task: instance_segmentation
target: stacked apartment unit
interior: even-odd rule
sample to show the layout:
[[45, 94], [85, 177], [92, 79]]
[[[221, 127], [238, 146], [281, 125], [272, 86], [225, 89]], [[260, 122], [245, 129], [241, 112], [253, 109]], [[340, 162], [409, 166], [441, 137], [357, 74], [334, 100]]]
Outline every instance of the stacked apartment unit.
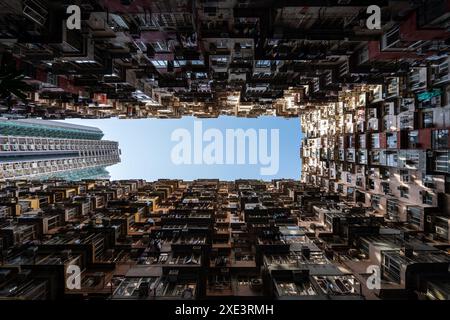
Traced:
[[[315, 236], [296, 223], [300, 216], [300, 207], [294, 199], [307, 191], [298, 182], [287, 180], [268, 182], [245, 180], [226, 182], [215, 180], [199, 180], [188, 182], [177, 180], [159, 180], [151, 183], [139, 180], [122, 181], [86, 180], [74, 183], [61, 180], [51, 180], [36, 182], [22, 180], [1, 183], [0, 192], [0, 227], [1, 261], [0, 296], [5, 299], [77, 299], [82, 298], [143, 299], [191, 299], [209, 297], [258, 297], [323, 299], [340, 297], [363, 298], [359, 282], [351, 273], [337, 267], [313, 241]], [[71, 284], [71, 269], [75, 264], [81, 272], [80, 288]], [[302, 280], [309, 289], [305, 291], [288, 289], [302, 284]], [[298, 259], [291, 265], [284, 268], [284, 259]]]
[[449, 225], [450, 221], [448, 209], [449, 197], [449, 170], [450, 89], [448, 85], [449, 59], [446, 57], [435, 61], [430, 66], [410, 69], [404, 76], [386, 78], [384, 84], [376, 85], [356, 86], [341, 93], [339, 102], [308, 107], [302, 112], [301, 121], [304, 134], [302, 145], [302, 180], [339, 194], [354, 203], [372, 207], [389, 221], [400, 223], [408, 228], [429, 234], [445, 242], [450, 240]]
[[[370, 206], [358, 206], [341, 195], [292, 180], [276, 180], [269, 182], [254, 180], [238, 180], [230, 182], [206, 179], [191, 181], [161, 179], [154, 182], [139, 180], [86, 180], [75, 182], [61, 180], [9, 181], [0, 183], [0, 297], [4, 299], [142, 299], [147, 300], [221, 298], [231, 297], [309, 300], [409, 298], [436, 299], [448, 297], [449, 268], [448, 242], [421, 237], [406, 228], [392, 224]], [[369, 267], [379, 267], [381, 285], [374, 290], [367, 279], [371, 274]], [[79, 270], [79, 283], [74, 282], [73, 270]]]
[[[78, 117], [87, 118], [177, 118], [188, 115], [204, 118], [225, 115], [243, 117], [270, 115], [296, 117], [304, 104], [335, 101], [344, 84], [381, 83], [385, 77], [395, 76], [407, 67], [414, 67], [417, 89], [423, 87], [424, 61], [431, 57], [437, 73], [424, 73], [436, 86], [448, 80], [448, 24], [449, 0], [438, 0], [418, 2], [353, 0], [343, 1], [221, 1], [180, 0], [136, 1], [100, 1], [76, 0], [81, 9], [81, 30], [67, 29], [65, 22], [67, 4], [41, 0], [7, 0], [0, 5], [0, 73], [17, 72], [27, 76], [24, 80], [31, 87], [25, 102], [13, 98], [0, 100], [0, 113], [9, 117], [26, 116], [52, 119]], [[367, 8], [371, 5], [379, 5], [381, 12], [379, 29], [366, 28]]]

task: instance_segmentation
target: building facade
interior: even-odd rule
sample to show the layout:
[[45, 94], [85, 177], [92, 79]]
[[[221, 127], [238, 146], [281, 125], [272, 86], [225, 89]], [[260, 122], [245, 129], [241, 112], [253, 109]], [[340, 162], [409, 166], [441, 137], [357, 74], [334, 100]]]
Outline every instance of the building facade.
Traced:
[[4, 119], [0, 120], [0, 179], [10, 179], [58, 177], [77, 180], [81, 178], [98, 177], [108, 177], [106, 167], [120, 162], [120, 153], [117, 142], [102, 140], [103, 134], [101, 130], [92, 127], [75, 125], [46, 120], [28, 119], [15, 120]]
[[[337, 194], [293, 180], [276, 180], [269, 182], [254, 180], [221, 181], [212, 179], [189, 181], [163, 179], [151, 182], [140, 180], [113, 181], [88, 179], [76, 182], [57, 180], [28, 181], [24, 180], [0, 182], [0, 273], [0, 299], [91, 299], [138, 300], [194, 299], [236, 297], [249, 298], [268, 297], [279, 300], [444, 299], [449, 296], [448, 283], [450, 257], [444, 248], [449, 240], [430, 237], [420, 238], [413, 232], [387, 220], [372, 207], [358, 206]], [[72, 273], [65, 270], [72, 264], [80, 269], [80, 286], [66, 285]], [[369, 268], [379, 268], [380, 285], [374, 289], [368, 280]]]
[[[407, 76], [388, 78], [384, 85], [361, 86], [342, 92], [339, 102], [308, 107], [301, 113], [301, 122], [304, 135], [301, 152], [302, 160], [302, 181], [321, 187], [330, 192], [336, 192], [354, 203], [372, 207], [385, 216], [389, 221], [403, 223], [412, 229], [423, 232], [435, 232], [437, 237], [449, 241], [448, 224], [449, 182], [448, 177], [450, 161], [448, 157], [449, 151], [450, 89], [448, 85], [427, 80], [429, 74], [435, 72], [430, 68], [422, 68], [420, 81], [415, 69], [411, 70]], [[422, 84], [421, 90], [415, 89], [414, 85], [419, 80]]]
[[[17, 113], [33, 117], [54, 118], [76, 117], [101, 118], [116, 116], [122, 118], [178, 118], [185, 115], [200, 117], [216, 117], [223, 115], [246, 117], [269, 115], [297, 117], [303, 105], [336, 102], [344, 84], [383, 83], [385, 78], [404, 72], [405, 68], [414, 67], [414, 89], [423, 90], [425, 76], [438, 86], [448, 84], [449, 72], [447, 67], [449, 44], [448, 17], [449, 5], [447, 0], [437, 0], [420, 2], [351, 0], [347, 1], [233, 1], [166, 0], [150, 1], [98, 1], [82, 0], [81, 31], [66, 29], [64, 20], [67, 3], [46, 8], [46, 1], [11, 1], [5, 1], [0, 11], [0, 54], [28, 77], [26, 81], [35, 89], [28, 96], [28, 104], [8, 106], [6, 102], [1, 113]], [[382, 12], [378, 29], [367, 29], [367, 7], [377, 4]]]

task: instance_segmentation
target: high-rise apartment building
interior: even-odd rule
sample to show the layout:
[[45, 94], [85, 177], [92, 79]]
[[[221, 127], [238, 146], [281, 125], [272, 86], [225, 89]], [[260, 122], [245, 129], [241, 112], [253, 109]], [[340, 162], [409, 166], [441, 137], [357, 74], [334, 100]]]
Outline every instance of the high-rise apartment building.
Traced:
[[[343, 91], [338, 102], [319, 105], [307, 108], [301, 113], [301, 121], [304, 134], [301, 153], [302, 159], [302, 178], [304, 182], [321, 187], [328, 191], [338, 193], [348, 201], [373, 208], [390, 222], [400, 223], [411, 230], [433, 234], [436, 239], [449, 241], [448, 209], [450, 184], [448, 178], [450, 168], [449, 151], [450, 87], [428, 80], [427, 74], [433, 74], [433, 68], [423, 67], [419, 74], [413, 68], [407, 76], [387, 78], [384, 85], [355, 86], [352, 90]], [[420, 91], [415, 87], [418, 82], [422, 83]]]
[[[449, 5], [447, 0], [419, 1], [371, 1], [367, 0], [325, 1], [300, 0], [296, 1], [221, 1], [219, 6], [213, 1], [164, 0], [146, 1], [97, 1], [80, 0], [82, 32], [63, 28], [66, 3], [46, 8], [46, 1], [10, 1], [0, 9], [0, 50], [4, 61], [8, 61], [27, 76], [26, 80], [34, 89], [25, 106], [4, 107], [4, 113], [14, 112], [30, 117], [57, 118], [72, 117], [95, 118], [116, 117], [125, 118], [178, 118], [189, 115], [204, 118], [221, 116], [256, 117], [264, 115], [296, 117], [305, 105], [313, 106], [336, 101], [343, 85], [367, 83], [381, 84], [385, 80], [414, 67], [415, 89], [422, 90], [426, 76], [436, 85], [445, 86], [449, 80], [448, 58], [449, 44], [448, 17]], [[366, 27], [367, 7], [378, 4], [383, 13], [380, 17], [380, 28], [370, 29]], [[433, 73], [424, 72], [428, 67]]]
[[120, 162], [120, 152], [117, 142], [102, 140], [103, 134], [101, 130], [93, 127], [76, 125], [47, 120], [27, 119], [14, 120], [2, 119], [0, 123], [0, 179], [11, 179], [57, 177], [75, 180], [83, 178], [108, 177], [108, 173], [105, 168]]
[[[275, 180], [268, 182], [252, 180], [220, 181], [212, 178], [190, 181], [161, 179], [156, 181], [132, 180], [113, 181], [89, 179], [75, 182], [53, 180], [0, 182], [0, 271], [4, 276], [0, 278], [0, 299], [89, 299], [138, 300], [195, 299], [237, 297], [251, 299], [267, 297], [277, 300], [312, 300], [411, 299], [449, 299], [448, 272], [450, 257], [445, 249], [447, 240], [426, 237], [421, 239], [408, 229], [389, 222], [372, 207], [357, 206], [338, 194], [292, 180]], [[375, 290], [369, 285], [367, 266], [377, 267], [381, 270], [380, 287]], [[66, 271], [71, 264], [80, 267], [81, 284], [78, 288], [66, 285], [72, 274]]]

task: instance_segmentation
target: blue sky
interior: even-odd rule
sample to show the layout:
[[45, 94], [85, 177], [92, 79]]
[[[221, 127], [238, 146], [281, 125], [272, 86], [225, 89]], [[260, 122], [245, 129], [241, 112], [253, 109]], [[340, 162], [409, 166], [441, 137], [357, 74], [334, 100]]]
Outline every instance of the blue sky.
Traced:
[[[118, 141], [121, 152], [121, 163], [107, 168], [113, 180], [122, 179], [140, 178], [151, 181], [161, 178], [175, 178], [187, 180], [202, 178], [218, 178], [222, 180], [231, 180], [243, 178], [269, 180], [279, 178], [285, 178], [300, 179], [301, 164], [299, 155], [301, 137], [300, 122], [298, 118], [287, 119], [280, 117], [241, 118], [222, 116], [216, 119], [200, 119], [192, 117], [184, 117], [180, 119], [119, 119], [115, 118], [107, 119], [68, 119], [63, 122], [99, 127], [105, 134], [104, 139]], [[220, 164], [192, 164], [175, 164], [171, 156], [175, 146], [181, 142], [171, 139], [173, 132], [177, 129], [184, 129], [190, 132], [192, 139], [194, 139], [194, 122], [200, 123], [204, 132], [212, 128], [217, 129], [223, 134], [224, 154], [225, 159], [226, 129], [256, 130], [258, 139], [260, 130], [267, 129], [268, 141], [268, 154], [274, 162], [275, 156], [269, 155], [272, 147], [271, 130], [279, 129], [279, 161], [278, 172], [273, 175], [261, 175], [261, 168], [266, 166], [258, 160], [256, 164], [250, 164], [247, 151], [245, 164]], [[212, 142], [199, 140], [205, 151], [204, 147]], [[192, 140], [192, 159], [194, 155], [194, 141]], [[261, 140], [258, 140], [259, 149]]]

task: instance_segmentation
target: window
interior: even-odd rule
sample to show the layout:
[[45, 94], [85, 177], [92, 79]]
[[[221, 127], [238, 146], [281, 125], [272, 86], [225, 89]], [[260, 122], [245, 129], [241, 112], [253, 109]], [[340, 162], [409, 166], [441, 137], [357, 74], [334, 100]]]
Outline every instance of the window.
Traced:
[[390, 172], [388, 168], [381, 167], [379, 170], [379, 177], [383, 180], [389, 179], [390, 177]]
[[[449, 228], [449, 218], [447, 217], [443, 217], [437, 216], [435, 219], [435, 231], [437, 236], [442, 239], [447, 240], [448, 240]], [[427, 218], [430, 217], [429, 215]]]
[[369, 249], [370, 243], [367, 241], [363, 239], [361, 239], [361, 242], [360, 247], [363, 252], [367, 254], [369, 254]]
[[414, 99], [412, 98], [403, 98], [401, 101], [400, 108], [400, 112], [410, 111], [414, 111]]
[[196, 78], [197, 79], [205, 79], [207, 78], [207, 74], [204, 72], [197, 72], [196, 74], [195, 72]]
[[389, 217], [389, 219], [394, 220], [396, 220], [398, 217], [398, 201], [395, 199], [388, 199], [387, 202], [387, 213]]
[[226, 39], [219, 39], [221, 40], [217, 40], [216, 45], [217, 48], [220, 49], [224, 49], [228, 48], [228, 40]]
[[424, 177], [423, 175], [422, 182], [423, 186], [427, 188], [435, 188], [433, 177], [434, 176], [425, 175]]
[[355, 140], [354, 135], [353, 137], [352, 135], [348, 137], [349, 147], [350, 148], [355, 148]]
[[442, 151], [440, 152], [436, 152], [435, 167], [435, 171], [442, 172], [449, 172], [449, 161], [448, 152], [446, 151]]
[[167, 61], [163, 60], [156, 60], [152, 61], [152, 64], [157, 68], [162, 68], [167, 67]]
[[408, 221], [410, 223], [414, 225], [419, 226], [421, 225], [422, 212], [421, 208], [417, 207], [408, 207], [407, 211]]
[[436, 130], [434, 131], [433, 132], [432, 140], [433, 142], [433, 148], [436, 149], [447, 149], [448, 147], [448, 130]]
[[347, 183], [351, 184], [352, 182], [352, 175], [351, 174], [347, 174], [347, 180], [346, 178]]
[[392, 259], [389, 255], [383, 254], [383, 265], [382, 263], [383, 274], [396, 281], [400, 282], [400, 263], [396, 260]]
[[418, 131], [411, 131], [409, 132], [408, 133], [408, 147], [411, 148], [417, 148], [419, 142]]
[[391, 121], [390, 123], [389, 118], [384, 118], [383, 121], [383, 128], [385, 131], [389, 131]]
[[253, 46], [253, 42], [249, 40], [248, 41], [240, 43], [240, 47], [243, 49], [245, 49], [252, 48]]
[[372, 208], [377, 209], [379, 209], [380, 208], [380, 204], [381, 200], [380, 196], [376, 195], [372, 195], [371, 203], [372, 207]]
[[358, 150], [358, 153], [359, 163], [366, 164], [367, 162], [366, 151], [364, 150]]
[[420, 152], [416, 151], [406, 150], [401, 150], [399, 155], [401, 162], [401, 167], [409, 169], [413, 169], [416, 170], [421, 167], [423, 166], [423, 164], [420, 160]]
[[433, 203], [433, 196], [431, 192], [425, 191], [424, 190], [422, 197], [422, 202], [423, 204], [432, 205]]
[[390, 193], [390, 186], [388, 182], [381, 182], [382, 191], [386, 194]]
[[448, 229], [439, 226], [435, 226], [436, 235], [440, 238], [443, 239], [447, 240], [448, 238]]
[[423, 127], [426, 128], [432, 128], [433, 126], [433, 112], [431, 111], [427, 112], [424, 112], [423, 115]]
[[392, 103], [385, 103], [383, 106], [383, 113], [386, 115], [390, 115], [394, 114], [394, 103], [390, 102]]
[[354, 162], [355, 160], [355, 151], [352, 149], [347, 149], [347, 161], [351, 161]]
[[368, 111], [368, 118], [377, 118], [377, 109], [373, 108], [369, 108]]
[[424, 92], [420, 94], [417, 95], [418, 104], [418, 108], [423, 108], [421, 109], [440, 107], [441, 105], [441, 93], [440, 89], [436, 89], [431, 92]]
[[366, 136], [364, 135], [359, 135], [359, 144], [361, 149], [362, 147], [362, 149], [366, 148]]
[[399, 189], [400, 193], [400, 197], [405, 198], [409, 198], [409, 188], [402, 186], [400, 186]]
[[399, 27], [395, 27], [384, 34], [382, 38], [382, 49], [387, 49], [385, 48], [393, 47], [398, 43], [400, 43], [399, 37], [400, 33], [400, 31]]
[[339, 155], [338, 153], [339, 157], [339, 160], [343, 161], [345, 160], [345, 156], [343, 155], [345, 155], [344, 150], [340, 149], [339, 150]]
[[256, 65], [257, 68], [265, 68], [270, 67], [271, 61], [269, 60], [257, 60]]
[[216, 66], [226, 67], [228, 62], [228, 58], [226, 57], [216, 57], [212, 59], [212, 64]]
[[388, 148], [397, 148], [397, 133], [388, 133], [387, 136], [387, 142]]
[[393, 167], [397, 167], [398, 165], [398, 153], [396, 152], [387, 152], [386, 155], [386, 162], [387, 166]]
[[156, 42], [151, 43], [152, 46], [156, 53], [157, 52], [164, 52], [168, 51], [168, 46], [163, 42], [158, 41]]
[[380, 160], [380, 152], [378, 151], [372, 151], [372, 163], [375, 164], [379, 164]]
[[400, 129], [407, 129], [411, 130], [414, 129], [414, 115], [413, 113], [409, 113], [405, 115], [402, 115], [398, 118], [400, 118]]
[[379, 136], [378, 134], [374, 134], [370, 137], [372, 138], [371, 142], [372, 148], [380, 148], [380, 141]]
[[410, 175], [408, 170], [400, 170], [400, 178], [401, 182], [408, 183], [410, 182]]
[[363, 186], [364, 177], [362, 176], [357, 176], [356, 179], [356, 186], [360, 187], [364, 187]]

